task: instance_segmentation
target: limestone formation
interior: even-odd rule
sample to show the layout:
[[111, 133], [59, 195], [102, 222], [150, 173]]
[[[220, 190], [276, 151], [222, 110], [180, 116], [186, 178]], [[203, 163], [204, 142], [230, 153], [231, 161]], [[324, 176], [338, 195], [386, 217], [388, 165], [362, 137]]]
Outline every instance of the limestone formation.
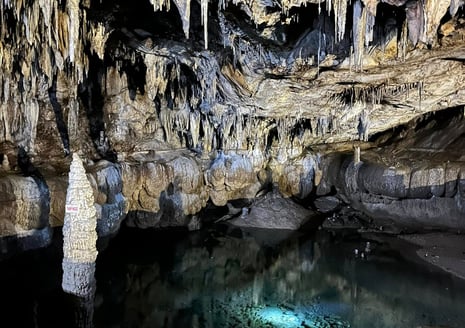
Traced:
[[[376, 160], [365, 162], [368, 148], [387, 146], [382, 142], [371, 143], [372, 139], [410, 122], [419, 123], [432, 113], [465, 106], [465, 49], [463, 42], [465, 31], [463, 0], [356, 0], [201, 1], [179, 0], [149, 0], [136, 5], [121, 0], [15, 1], [0, 1], [0, 127], [0, 181], [10, 193], [3, 195], [0, 237], [45, 228], [44, 217], [50, 217], [50, 226], [62, 225], [65, 181], [62, 176], [69, 164], [69, 158], [62, 156], [79, 149], [89, 161], [89, 177], [97, 206], [97, 233], [107, 235], [116, 232], [122, 219], [128, 214], [128, 224], [139, 226], [185, 225], [210, 202], [220, 207], [235, 199], [251, 199], [274, 183], [284, 195], [307, 200], [315, 195], [329, 195], [334, 190], [372, 195], [376, 193], [389, 197], [397, 192], [414, 202], [428, 194], [440, 198], [447, 194], [452, 200], [454, 174], [460, 174], [461, 162], [437, 165], [426, 159], [423, 165], [408, 163], [393, 170]], [[50, 194], [50, 209], [44, 207], [45, 198], [29, 201], [36, 190], [29, 178], [23, 179], [17, 176], [18, 149], [23, 149], [44, 176], [42, 188]], [[355, 202], [345, 198], [353, 206], [370, 213], [378, 213], [380, 200]], [[355, 141], [363, 149], [360, 162], [349, 164], [343, 160]], [[387, 180], [383, 186], [357, 180], [355, 176], [371, 178], [380, 174]], [[442, 214], [449, 203], [432, 199], [424, 206], [439, 206]], [[423, 200], [396, 213], [412, 218], [409, 208], [424, 205]], [[349, 188], [337, 188], [333, 180], [339, 175]], [[431, 149], [431, 143], [420, 146], [438, 155], [443, 149]], [[400, 180], [409, 180], [409, 184], [400, 185]], [[394, 172], [396, 178], [385, 178]]]
[[247, 157], [234, 154], [229, 155], [219, 152], [218, 156], [214, 160], [211, 164], [210, 168], [205, 172], [205, 180], [211, 189], [210, 193], [210, 197], [213, 203], [218, 206], [222, 206], [226, 204], [229, 199], [248, 198], [254, 198], [261, 186], [258, 180], [257, 174], [254, 170], [251, 160]]
[[[364, 152], [358, 164], [349, 153], [342, 157], [334, 157], [327, 162], [326, 171], [330, 166], [337, 168], [338, 173], [328, 172], [329, 182], [337, 189], [340, 199], [375, 219], [378, 226], [396, 223], [400, 227], [413, 228], [418, 227], [460, 229], [465, 228], [465, 193], [462, 192], [465, 167], [462, 154], [462, 133], [465, 120], [460, 115], [441, 122], [445, 129], [441, 131], [434, 131], [433, 126], [440, 123], [433, 119], [423, 130], [409, 131], [407, 137], [385, 149], [375, 149]], [[434, 149], [443, 149], [442, 153], [434, 154]]]
[[315, 219], [317, 217], [315, 213], [295, 203], [291, 200], [287, 198], [283, 198], [279, 193], [274, 192], [266, 195], [265, 197], [258, 200], [251, 206], [250, 210], [244, 208], [242, 215], [239, 217], [228, 222], [236, 226], [252, 228], [273, 229], [296, 230], [310, 220]]
[[63, 277], [62, 286], [64, 291], [79, 296], [86, 296], [93, 292], [95, 285], [94, 277], [95, 267], [95, 263], [98, 253], [96, 248], [97, 234], [96, 230], [97, 222], [93, 191], [87, 178], [86, 173], [81, 160], [78, 154], [74, 152], [69, 174], [69, 184], [66, 199], [66, 210], [63, 228]]

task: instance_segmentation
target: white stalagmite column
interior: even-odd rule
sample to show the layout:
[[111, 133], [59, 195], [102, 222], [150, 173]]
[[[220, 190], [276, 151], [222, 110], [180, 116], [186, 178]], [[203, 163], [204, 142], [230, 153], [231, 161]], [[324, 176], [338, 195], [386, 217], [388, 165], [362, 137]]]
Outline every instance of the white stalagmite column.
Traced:
[[357, 164], [361, 161], [360, 156], [361, 152], [360, 150], [360, 146], [355, 146], [354, 149], [354, 163]]
[[63, 269], [63, 276], [62, 287], [64, 291], [81, 297], [89, 295], [93, 293], [95, 285], [94, 273], [97, 254], [96, 244], [97, 238], [96, 227], [97, 217], [94, 202], [93, 190], [88, 180], [80, 157], [74, 152], [69, 174], [69, 182], [66, 199], [66, 208], [63, 229], [63, 248], [64, 256], [62, 265]]

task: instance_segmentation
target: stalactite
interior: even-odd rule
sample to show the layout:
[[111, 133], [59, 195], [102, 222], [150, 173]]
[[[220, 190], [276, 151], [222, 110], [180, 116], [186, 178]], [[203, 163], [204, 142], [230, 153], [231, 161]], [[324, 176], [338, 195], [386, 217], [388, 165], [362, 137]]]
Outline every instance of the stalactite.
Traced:
[[452, 17], [453, 17], [457, 14], [459, 7], [464, 5], [464, 1], [462, 0], [451, 0], [450, 3], [449, 12], [451, 16]]
[[419, 1], [413, 2], [407, 2], [406, 7], [406, 17], [408, 29], [408, 35], [410, 40], [414, 46], [420, 41], [424, 39], [423, 35], [424, 27], [424, 9], [422, 5]]
[[343, 40], [345, 32], [346, 25], [347, 9], [347, 0], [332, 0], [333, 8], [334, 12], [335, 28], [336, 41], [339, 42]]
[[325, 116], [323, 116], [318, 118], [318, 121], [317, 126], [318, 124], [317, 133], [318, 135], [323, 137], [327, 133], [329, 124], [328, 123], [328, 118]]
[[208, 47], [208, 0], [201, 0], [201, 25], [203, 25], [204, 29], [204, 47], [207, 51]]
[[189, 128], [192, 138], [192, 145], [194, 148], [198, 147], [199, 143], [200, 131], [200, 113], [197, 111], [191, 111], [189, 114]]
[[235, 126], [234, 127], [236, 144], [235, 142], [235, 148], [238, 149], [242, 149], [246, 141], [246, 137], [244, 133], [244, 116], [239, 114], [236, 114]]
[[356, 70], [361, 70], [364, 52], [364, 47], [367, 22], [367, 13], [365, 8], [361, 4], [360, 0], [356, 0], [353, 6], [353, 43], [355, 67]]
[[110, 35], [111, 34], [107, 31], [102, 23], [98, 22], [99, 23], [93, 24], [91, 26], [89, 35], [90, 41], [90, 45], [93, 52], [97, 54], [97, 55], [102, 61], [104, 58], [106, 41]]
[[190, 12], [191, 0], [174, 0], [174, 2], [176, 6], [177, 7], [181, 18], [183, 29], [186, 39], [189, 39], [190, 18]]
[[214, 131], [213, 127], [207, 117], [206, 117], [202, 119], [202, 125], [204, 133], [203, 142], [203, 148], [206, 153], [210, 153], [212, 150], [213, 141], [214, 137]]
[[422, 106], [422, 100], [424, 89], [423, 82], [421, 81], [417, 83], [418, 94], [419, 100], [419, 109], [421, 112]]
[[441, 20], [444, 16], [448, 9], [451, 4], [451, 0], [425, 0], [424, 5], [424, 32], [425, 42], [430, 45], [436, 44], [437, 35], [437, 31]]
[[150, 0], [150, 4], [151, 2], [154, 8], [154, 11], [159, 11], [164, 9], [164, 7], [167, 11], [170, 10], [170, 1], [168, 0]]
[[[84, 46], [92, 38], [91, 33], [87, 33], [87, 23], [84, 11], [79, 6], [80, 0], [69, 0], [64, 7], [59, 6], [59, 2], [51, 0], [39, 0], [37, 1], [0, 1], [0, 14], [2, 18], [0, 22], [0, 68], [3, 73], [1, 84], [2, 105], [0, 105], [0, 112], [4, 111], [2, 106], [16, 109], [15, 120], [0, 114], [3, 119], [1, 131], [5, 131], [0, 138], [5, 138], [22, 145], [33, 151], [35, 145], [37, 125], [39, 112], [43, 110], [43, 104], [37, 102], [46, 98], [47, 91], [50, 87], [54, 77], [59, 70], [68, 79], [70, 88], [66, 89], [61, 97], [65, 98], [74, 99], [77, 92], [77, 86], [82, 80], [87, 71], [88, 61], [84, 52]], [[72, 65], [65, 65], [66, 61]]]
[[162, 127], [163, 127], [165, 133], [166, 141], [169, 142], [172, 140], [172, 128], [170, 115], [171, 111], [168, 109], [162, 109], [159, 114]]
[[359, 123], [357, 128], [358, 130], [358, 135], [360, 140], [364, 141], [368, 141], [369, 133], [369, 128], [370, 124], [369, 115], [367, 111], [363, 110], [360, 115], [359, 118]]
[[69, 19], [69, 39], [68, 43], [69, 47], [69, 57], [71, 64], [75, 61], [77, 45], [79, 41], [79, 26], [80, 28], [79, 0], [68, 0], [66, 3], [67, 11]]
[[402, 28], [398, 47], [398, 58], [399, 58], [404, 61], [408, 50], [408, 24], [406, 19], [402, 24]]
[[373, 36], [375, 21], [376, 16], [372, 14], [369, 10], [367, 10], [366, 15], [366, 21], [365, 40], [365, 47], [368, 47], [369, 45], [373, 40]]

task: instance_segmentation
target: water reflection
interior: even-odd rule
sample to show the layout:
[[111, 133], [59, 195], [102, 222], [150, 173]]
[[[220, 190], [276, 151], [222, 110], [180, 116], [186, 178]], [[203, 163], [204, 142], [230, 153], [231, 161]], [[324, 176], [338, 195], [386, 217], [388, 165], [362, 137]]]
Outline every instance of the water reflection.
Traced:
[[[382, 247], [372, 252], [368, 259], [355, 258], [353, 254], [354, 244], [335, 239], [324, 233], [312, 237], [281, 235], [275, 231], [256, 231], [233, 236], [211, 231], [181, 236], [176, 240], [165, 233], [147, 233], [146, 237], [138, 233], [115, 242], [103, 256], [97, 270], [98, 285], [96, 304], [96, 325], [102, 327], [360, 327], [419, 327], [429, 325], [443, 325], [447, 327], [465, 327], [465, 316], [460, 309], [465, 300], [463, 284], [446, 275], [434, 273], [385, 253]], [[117, 261], [111, 254], [119, 254]]]
[[251, 234], [212, 230], [196, 233], [155, 232], [124, 229], [101, 254], [96, 269], [97, 287], [95, 296], [80, 298], [63, 293], [61, 286], [62, 245], [26, 254], [0, 263], [0, 327], [91, 327], [93, 322], [95, 328], [120, 327], [332, 327], [380, 328], [405, 327], [465, 327], [465, 314], [462, 308], [465, 303], [465, 284], [445, 274], [429, 271], [427, 267], [406, 262], [387, 246], [373, 243], [373, 249], [367, 259], [355, 258], [354, 249], [364, 249], [366, 242], [355, 238], [333, 236], [322, 231], [315, 235], [281, 235], [274, 231], [263, 231]]
[[73, 324], [73, 327], [78, 328], [89, 328], [93, 327], [94, 300], [94, 294], [90, 294], [82, 297], [71, 295], [68, 296], [68, 300], [71, 307], [73, 311], [73, 316], [72, 320]]

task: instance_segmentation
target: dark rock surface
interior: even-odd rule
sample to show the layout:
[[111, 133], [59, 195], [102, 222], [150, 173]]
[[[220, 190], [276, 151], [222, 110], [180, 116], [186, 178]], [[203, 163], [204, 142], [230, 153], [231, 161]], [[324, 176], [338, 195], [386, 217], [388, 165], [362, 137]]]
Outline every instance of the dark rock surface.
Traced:
[[[461, 113], [457, 112], [452, 117], [446, 118], [440, 115], [426, 121], [421, 128], [406, 127], [402, 133], [407, 135], [403, 138], [394, 137], [387, 146], [363, 149], [360, 162], [355, 162], [352, 153], [328, 156], [322, 159], [322, 169], [324, 178], [321, 182], [320, 194], [336, 188], [337, 197], [374, 220], [375, 225], [380, 226], [392, 224], [402, 227], [421, 230], [435, 228], [460, 230], [465, 228], [465, 195], [462, 191], [463, 177], [465, 170], [465, 162], [462, 153], [464, 139], [462, 135], [465, 130], [465, 121]], [[321, 198], [316, 203], [323, 202], [325, 198]]]
[[399, 236], [399, 238], [419, 247], [416, 252], [419, 258], [431, 264], [462, 279], [465, 279], [465, 235], [458, 233], [438, 233], [411, 234]]
[[243, 208], [242, 214], [237, 218], [228, 221], [233, 225], [240, 227], [271, 229], [278, 229], [297, 230], [308, 221], [316, 218], [316, 213], [297, 204], [289, 198], [284, 198], [277, 193], [272, 192], [265, 195], [263, 198], [256, 200], [250, 208]]
[[[128, 211], [128, 224], [140, 227], [185, 226], [210, 202], [220, 207], [237, 198], [251, 199], [275, 183], [283, 195], [306, 202], [315, 196], [337, 195], [342, 201], [375, 218], [414, 227], [462, 228], [465, 189], [462, 151], [465, 144], [461, 119], [428, 121], [425, 117], [433, 112], [465, 106], [464, 11], [461, 1], [301, 1], [275, 1], [195, 2], [176, 0], [170, 10], [169, 1], [143, 1], [135, 5], [127, 1], [70, 0], [66, 1], [9, 1], [0, 7], [1, 19], [0, 106], [0, 237], [62, 224], [65, 181], [62, 176], [69, 166], [69, 152], [81, 152], [89, 161], [91, 173], [97, 208], [102, 218], [98, 225], [100, 235], [113, 234]], [[414, 120], [414, 127], [384, 141], [367, 141], [375, 135], [398, 128]], [[353, 163], [345, 150], [362, 146], [362, 162]], [[340, 148], [337, 154], [330, 154], [330, 147]], [[29, 177], [18, 177], [19, 170]]]

